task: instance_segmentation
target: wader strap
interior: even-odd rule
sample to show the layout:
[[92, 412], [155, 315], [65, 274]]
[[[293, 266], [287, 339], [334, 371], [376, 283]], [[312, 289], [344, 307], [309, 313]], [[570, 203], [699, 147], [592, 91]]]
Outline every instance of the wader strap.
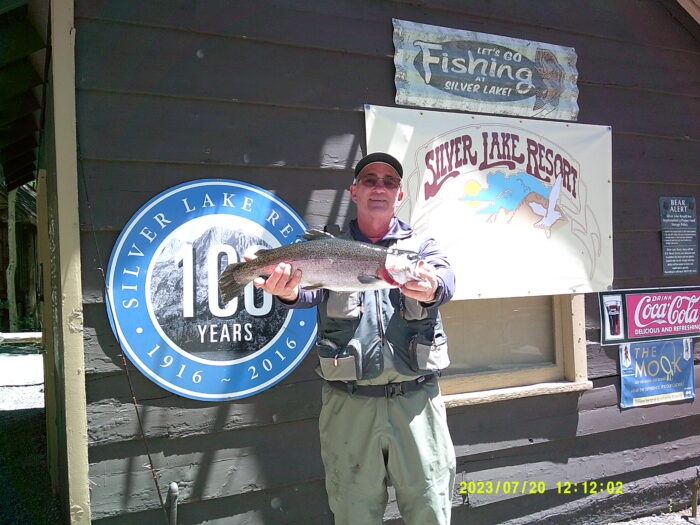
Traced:
[[391, 383], [384, 385], [358, 385], [354, 382], [332, 381], [327, 381], [328, 385], [351, 395], [355, 395], [367, 397], [392, 398], [403, 395], [407, 393], [421, 389], [423, 384], [435, 377], [434, 374], [420, 376], [414, 380], [395, 383]]

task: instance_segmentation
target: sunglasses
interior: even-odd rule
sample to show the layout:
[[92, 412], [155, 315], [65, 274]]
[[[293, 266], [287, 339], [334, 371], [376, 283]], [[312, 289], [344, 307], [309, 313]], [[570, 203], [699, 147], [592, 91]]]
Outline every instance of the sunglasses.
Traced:
[[367, 188], [374, 188], [379, 185], [383, 186], [389, 190], [394, 190], [399, 188], [401, 184], [401, 180], [395, 177], [384, 177], [382, 178], [370, 175], [360, 178], [357, 183]]

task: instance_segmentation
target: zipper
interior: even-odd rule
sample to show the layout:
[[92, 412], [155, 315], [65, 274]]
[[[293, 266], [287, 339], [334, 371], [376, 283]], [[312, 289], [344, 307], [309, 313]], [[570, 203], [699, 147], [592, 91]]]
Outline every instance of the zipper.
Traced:
[[377, 316], [377, 324], [379, 332], [379, 336], [383, 347], [385, 341], [385, 330], [383, 320], [383, 313], [381, 304], [380, 299], [380, 293], [379, 289], [374, 291], [375, 297], [376, 308]]

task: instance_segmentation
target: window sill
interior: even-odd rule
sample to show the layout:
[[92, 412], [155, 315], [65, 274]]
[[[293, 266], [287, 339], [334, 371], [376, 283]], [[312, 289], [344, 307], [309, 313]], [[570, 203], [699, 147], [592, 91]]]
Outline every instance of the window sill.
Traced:
[[585, 381], [571, 382], [564, 381], [558, 382], [539, 383], [531, 385], [496, 389], [465, 393], [445, 395], [443, 397], [446, 407], [449, 408], [495, 402], [521, 398], [552, 394], [574, 392], [580, 392], [592, 389], [593, 386], [591, 381]]

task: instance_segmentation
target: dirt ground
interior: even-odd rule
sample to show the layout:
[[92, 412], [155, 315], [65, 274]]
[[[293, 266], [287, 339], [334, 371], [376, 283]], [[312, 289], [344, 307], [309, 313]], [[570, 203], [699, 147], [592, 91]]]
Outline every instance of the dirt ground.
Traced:
[[630, 525], [628, 524], [637, 525], [700, 525], [700, 518], [691, 518], [691, 509], [689, 508], [678, 512], [666, 513], [643, 517], [625, 521], [611, 523], [608, 525]]
[[54, 525], [60, 523], [58, 504], [51, 492], [51, 483], [47, 471], [42, 356], [38, 345], [0, 345], [0, 525]]
[[56, 525], [61, 523], [58, 503], [53, 496], [46, 461], [45, 418], [44, 410], [37, 408], [0, 411], [0, 525]]

